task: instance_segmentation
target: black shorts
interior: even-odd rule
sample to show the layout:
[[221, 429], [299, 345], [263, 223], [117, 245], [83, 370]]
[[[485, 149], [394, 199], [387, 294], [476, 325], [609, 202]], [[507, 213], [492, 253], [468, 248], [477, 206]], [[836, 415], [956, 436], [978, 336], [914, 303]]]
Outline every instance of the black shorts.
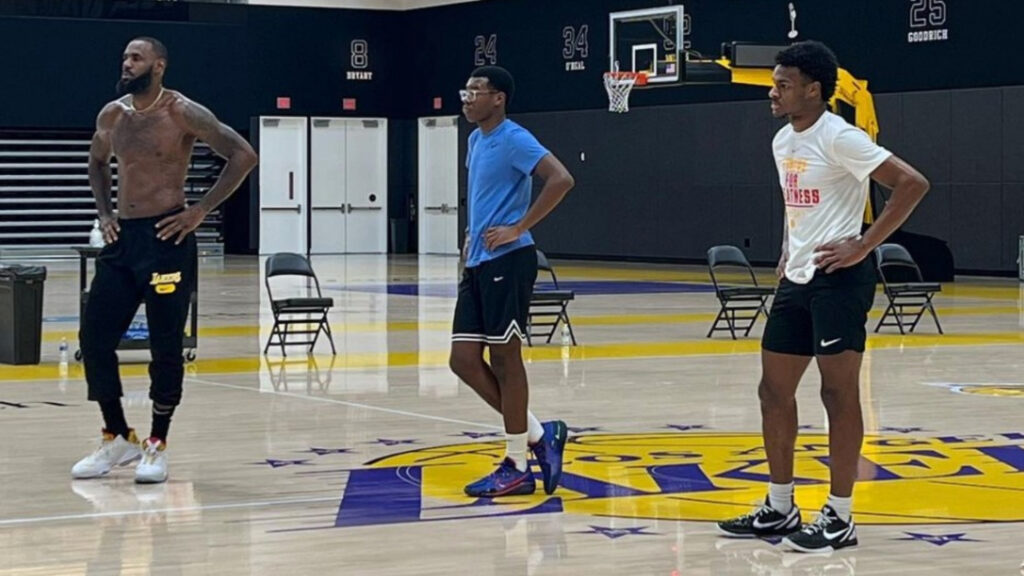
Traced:
[[524, 340], [530, 300], [537, 275], [537, 260], [535, 247], [531, 245], [513, 251], [494, 259], [464, 270], [458, 289], [458, 298], [454, 316], [452, 342], [481, 342], [489, 344], [506, 344], [514, 337]]
[[819, 269], [807, 285], [796, 284], [783, 277], [776, 293], [762, 338], [762, 349], [773, 352], [804, 356], [832, 355], [848, 350], [863, 352], [865, 347], [867, 315], [873, 304], [877, 280], [872, 255], [859, 264], [827, 274]]

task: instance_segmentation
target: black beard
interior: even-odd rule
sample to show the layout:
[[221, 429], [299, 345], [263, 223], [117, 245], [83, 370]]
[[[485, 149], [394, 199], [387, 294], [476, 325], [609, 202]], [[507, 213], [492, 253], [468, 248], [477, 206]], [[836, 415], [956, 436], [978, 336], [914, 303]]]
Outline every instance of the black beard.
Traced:
[[122, 96], [128, 94], [136, 95], [145, 92], [150, 86], [152, 82], [152, 69], [136, 77], [128, 79], [124, 78], [119, 79], [116, 88], [118, 96]]

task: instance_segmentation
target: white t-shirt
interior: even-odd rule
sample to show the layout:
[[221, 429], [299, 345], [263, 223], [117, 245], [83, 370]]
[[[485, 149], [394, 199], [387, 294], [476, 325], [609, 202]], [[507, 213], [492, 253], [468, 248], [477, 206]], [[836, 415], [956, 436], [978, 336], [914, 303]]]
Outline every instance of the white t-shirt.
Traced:
[[777, 133], [773, 141], [773, 150], [785, 202], [788, 231], [788, 259], [784, 275], [796, 284], [808, 284], [815, 274], [814, 249], [825, 243], [860, 234], [872, 172], [891, 156], [890, 152], [874, 143], [867, 134], [835, 114], [827, 111], [810, 128], [797, 133], [789, 123]]

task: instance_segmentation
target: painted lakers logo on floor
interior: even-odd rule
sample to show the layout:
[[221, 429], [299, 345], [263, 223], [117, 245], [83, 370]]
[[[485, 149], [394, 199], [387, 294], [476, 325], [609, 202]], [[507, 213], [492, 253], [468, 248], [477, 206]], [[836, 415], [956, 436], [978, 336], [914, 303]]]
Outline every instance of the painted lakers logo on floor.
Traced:
[[154, 286], [154, 290], [159, 294], [169, 294], [175, 292], [177, 284], [181, 282], [181, 272], [176, 272], [165, 274], [153, 273], [151, 277], [150, 285]]
[[[574, 438], [567, 446], [562, 485], [552, 497], [542, 494], [489, 500], [464, 497], [461, 487], [491, 470], [504, 454], [503, 441], [422, 448], [368, 462], [369, 468], [352, 470], [334, 524], [338, 527], [429, 521], [482, 516], [559, 512], [600, 516], [678, 520], [712, 521], [742, 513], [764, 498], [769, 472], [760, 433], [654, 433], [623, 435], [600, 434]], [[1019, 484], [1024, 467], [1024, 433], [925, 437], [903, 436], [870, 436], [865, 439], [854, 510], [860, 524], [925, 524], [1024, 520], [1024, 488]], [[801, 435], [797, 442], [795, 460], [798, 505], [813, 511], [828, 494], [828, 438], [824, 435]]]

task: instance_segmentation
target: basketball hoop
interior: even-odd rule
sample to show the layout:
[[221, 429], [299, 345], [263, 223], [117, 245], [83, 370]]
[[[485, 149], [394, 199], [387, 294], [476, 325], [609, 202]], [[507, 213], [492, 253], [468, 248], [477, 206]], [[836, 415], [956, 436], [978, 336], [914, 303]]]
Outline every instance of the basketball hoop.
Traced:
[[604, 83], [609, 99], [609, 111], [621, 113], [628, 112], [629, 108], [629, 95], [634, 85], [642, 86], [647, 84], [647, 75], [642, 72], [633, 72], [611, 71], [604, 74]]

